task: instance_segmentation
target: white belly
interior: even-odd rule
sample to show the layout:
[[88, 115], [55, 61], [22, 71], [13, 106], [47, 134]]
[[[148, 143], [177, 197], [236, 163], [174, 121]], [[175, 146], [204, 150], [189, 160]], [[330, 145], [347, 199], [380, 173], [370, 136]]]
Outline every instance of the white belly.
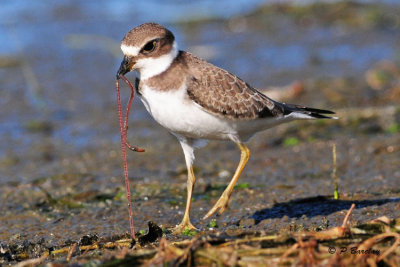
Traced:
[[287, 117], [265, 119], [245, 120], [234, 120], [221, 118], [207, 112], [200, 106], [188, 98], [185, 87], [177, 90], [165, 92], [154, 90], [144, 85], [141, 89], [141, 99], [147, 110], [157, 122], [171, 132], [188, 138], [199, 139], [207, 139], [230, 140], [237, 142], [245, 142], [257, 132], [273, 127], [284, 122], [292, 120], [291, 118]]
[[212, 115], [203, 110], [200, 106], [190, 100], [187, 96], [185, 87], [177, 90], [164, 92], [154, 90], [148, 87], [143, 86], [141, 89], [141, 99], [147, 110], [158, 123], [173, 133], [181, 135], [189, 138], [202, 139], [231, 139], [237, 137], [236, 124], [218, 117]]

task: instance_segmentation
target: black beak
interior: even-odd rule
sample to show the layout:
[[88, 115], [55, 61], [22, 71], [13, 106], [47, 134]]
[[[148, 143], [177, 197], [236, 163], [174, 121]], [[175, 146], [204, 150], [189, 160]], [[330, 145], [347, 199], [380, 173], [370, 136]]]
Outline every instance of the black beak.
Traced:
[[124, 57], [123, 61], [122, 61], [116, 76], [117, 79], [119, 79], [121, 75], [125, 75], [126, 73], [130, 72], [129, 65], [129, 61], [128, 57], [124, 56]]

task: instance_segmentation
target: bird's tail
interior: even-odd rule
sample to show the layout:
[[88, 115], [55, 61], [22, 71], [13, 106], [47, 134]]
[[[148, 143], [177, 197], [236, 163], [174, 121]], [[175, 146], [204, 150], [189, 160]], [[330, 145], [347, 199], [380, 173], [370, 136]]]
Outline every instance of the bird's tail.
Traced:
[[338, 117], [326, 115], [324, 114], [335, 114], [335, 112], [328, 110], [318, 109], [306, 107], [298, 105], [288, 104], [284, 104], [283, 107], [285, 116], [290, 117], [296, 119], [338, 119]]

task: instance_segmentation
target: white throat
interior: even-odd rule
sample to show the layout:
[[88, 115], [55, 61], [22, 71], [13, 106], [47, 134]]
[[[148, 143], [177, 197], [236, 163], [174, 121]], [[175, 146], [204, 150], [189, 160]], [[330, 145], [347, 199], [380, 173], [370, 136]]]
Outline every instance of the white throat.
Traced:
[[141, 80], [145, 80], [157, 75], [163, 72], [167, 69], [168, 69], [171, 64], [178, 54], [178, 51], [177, 46], [175, 40], [174, 42], [171, 50], [169, 53], [159, 57], [155, 58], [143, 58], [137, 61], [134, 67], [138, 71]]

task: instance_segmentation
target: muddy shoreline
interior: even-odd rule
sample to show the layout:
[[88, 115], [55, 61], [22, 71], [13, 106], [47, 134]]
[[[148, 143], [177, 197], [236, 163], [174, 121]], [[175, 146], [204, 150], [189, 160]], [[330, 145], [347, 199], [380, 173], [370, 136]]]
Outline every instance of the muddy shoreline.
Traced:
[[[392, 4], [327, 3], [300, 6], [282, 5], [267, 5], [227, 18], [217, 17], [165, 22], [174, 30], [182, 49], [188, 50], [238, 75], [267, 94], [272, 91], [277, 99], [336, 111], [340, 119], [333, 121], [302, 121], [280, 126], [256, 135], [249, 143], [251, 158], [231, 197], [229, 208], [221, 215], [206, 221], [200, 220], [219, 197], [234, 171], [240, 155], [235, 145], [227, 142], [211, 142], [196, 152], [196, 178], [191, 219], [200, 231], [195, 237], [216, 233], [240, 239], [246, 233], [257, 234], [310, 231], [321, 231], [341, 225], [346, 212], [354, 202], [351, 225], [360, 225], [382, 216], [394, 219], [400, 218], [400, 64], [399, 56], [400, 6]], [[117, 45], [125, 32], [141, 22], [122, 17], [118, 21], [104, 6], [95, 11], [104, 14], [103, 23], [90, 15], [91, 5], [62, 3], [41, 11], [23, 4], [20, 8], [10, 8], [20, 20], [0, 19], [0, 33], [8, 40], [0, 49], [0, 107], [1, 115], [0, 136], [0, 264], [5, 265], [22, 260], [6, 256], [7, 248], [19, 248], [30, 253], [26, 258], [39, 257], [44, 250], [57, 249], [77, 243], [85, 236], [96, 236], [101, 240], [119, 240], [127, 237], [129, 226], [120, 150], [114, 77], [122, 56]], [[186, 197], [186, 171], [182, 151], [176, 139], [150, 118], [139, 100], [134, 100], [128, 139], [146, 149], [142, 154], [128, 153], [135, 227], [143, 233], [147, 231], [147, 223], [152, 220], [164, 230], [175, 226], [182, 219]], [[337, 145], [337, 166], [340, 200], [333, 200], [332, 144]], [[165, 237], [169, 243], [192, 238], [187, 236], [172, 236], [167, 233]], [[94, 252], [85, 262], [102, 258]], [[123, 99], [128, 99], [128, 88], [122, 87]]]

